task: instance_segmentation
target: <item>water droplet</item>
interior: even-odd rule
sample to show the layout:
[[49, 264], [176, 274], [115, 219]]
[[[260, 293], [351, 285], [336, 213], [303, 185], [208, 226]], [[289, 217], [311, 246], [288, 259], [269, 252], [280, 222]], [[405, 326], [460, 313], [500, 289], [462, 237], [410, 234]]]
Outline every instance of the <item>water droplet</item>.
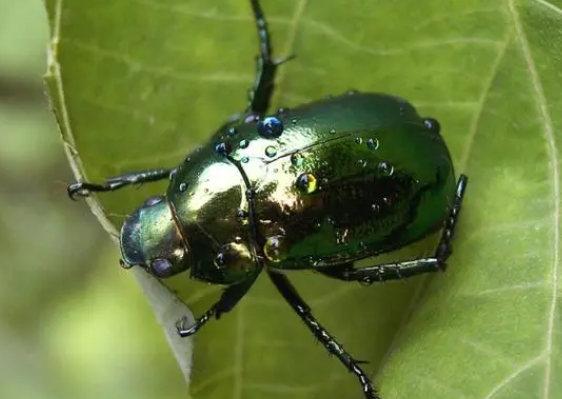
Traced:
[[[161, 202], [164, 198], [164, 196], [153, 196], [155, 197], [151, 197], [144, 201], [143, 207], [144, 206], [152, 206], [157, 204]], [[186, 183], [181, 183], [184, 184]], [[180, 186], [181, 188], [181, 185]]]
[[336, 132], [336, 130], [334, 129], [330, 129], [329, 133], [331, 134], [335, 134]]
[[230, 127], [227, 132], [228, 135], [232, 137], [233, 136], [237, 134], [237, 132], [236, 128], [232, 127]]
[[236, 214], [237, 218], [242, 219], [246, 219], [248, 216], [248, 212], [242, 209], [238, 209]]
[[243, 149], [247, 148], [249, 145], [249, 141], [245, 139], [243, 140], [241, 140], [239, 144], [240, 148]]
[[223, 156], [224, 156], [228, 155], [231, 151], [231, 146], [226, 142], [221, 142], [215, 145], [215, 152], [220, 155]]
[[297, 152], [291, 155], [291, 163], [295, 166], [302, 166], [304, 162], [304, 157], [301, 153]]
[[379, 145], [379, 142], [377, 138], [369, 138], [367, 141], [367, 145], [370, 149], [374, 149], [374, 150], [378, 149]]
[[285, 258], [287, 250], [286, 240], [284, 236], [277, 235], [276, 236], [269, 237], [264, 245], [263, 250], [264, 254], [269, 261], [275, 263], [279, 263]]
[[325, 185], [326, 184], [328, 183], [328, 179], [326, 178], [322, 178], [321, 181], [321, 183]]
[[296, 181], [296, 187], [302, 192], [308, 194], [313, 193], [317, 188], [317, 178], [311, 173], [304, 173], [299, 176]]
[[347, 95], [353, 95], [358, 94], [358, 90], [354, 89], [351, 89], [347, 91]]
[[272, 116], [265, 118], [258, 123], [257, 129], [259, 135], [265, 138], [275, 138], [280, 137], [283, 131], [284, 127], [282, 122], [279, 118]]
[[285, 115], [287, 113], [288, 109], [283, 107], [282, 107], [280, 108], [279, 108], [277, 112], [279, 116], [280, 115]]
[[259, 117], [257, 115], [249, 114], [251, 115], [247, 115], [244, 120], [244, 123], [250, 123], [255, 122], [259, 120]]
[[276, 147], [272, 146], [267, 146], [265, 150], [265, 154], [269, 157], [275, 157], [273, 156], [277, 155], [277, 151]]
[[375, 203], [371, 205], [371, 210], [372, 208], [373, 212], [379, 212], [380, 210], [380, 205]]
[[316, 229], [320, 229], [322, 227], [322, 223], [319, 221], [318, 221], [314, 223], [314, 228]]
[[184, 192], [186, 191], [188, 186], [187, 183], [183, 182], [179, 185], [179, 190], [180, 192]]
[[298, 120], [297, 122], [297, 119], [292, 119], [291, 122], [293, 124], [297, 124]]
[[248, 163], [249, 162], [249, 158], [247, 157], [242, 157], [240, 160], [240, 162], [244, 163]]
[[217, 268], [224, 268], [228, 262], [227, 258], [228, 258], [226, 253], [224, 252], [219, 252], [216, 257], [214, 263]]
[[378, 166], [379, 173], [385, 176], [391, 176], [394, 172], [394, 166], [387, 162], [380, 162]]
[[434, 132], [439, 133], [441, 129], [439, 122], [436, 119], [432, 118], [426, 118], [424, 121], [424, 126], [425, 124], [426, 128]]
[[363, 140], [361, 137], [357, 137], [356, 136], [355, 141], [357, 144], [362, 144]]

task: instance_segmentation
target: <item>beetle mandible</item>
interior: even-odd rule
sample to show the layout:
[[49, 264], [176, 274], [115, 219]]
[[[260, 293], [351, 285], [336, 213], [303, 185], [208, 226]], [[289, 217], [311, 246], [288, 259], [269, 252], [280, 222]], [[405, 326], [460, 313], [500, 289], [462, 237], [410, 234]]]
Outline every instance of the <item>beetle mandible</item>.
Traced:
[[[93, 192], [115, 191], [125, 186], [171, 179], [166, 195], [149, 198], [123, 224], [120, 235], [123, 268], [139, 266], [159, 279], [190, 271], [192, 278], [226, 286], [219, 301], [189, 327], [185, 318], [177, 322], [178, 334], [185, 337], [194, 334], [211, 318], [230, 312], [248, 291], [263, 269], [276, 288], [318, 340], [350, 371], [356, 375], [366, 399], [380, 398], [360, 364], [317, 322], [308, 306], [281, 270], [309, 269], [332, 278], [369, 284], [444, 270], [452, 250], [451, 244], [468, 178], [462, 174], [456, 182], [450, 154], [440, 134], [440, 126], [436, 119], [420, 117], [412, 105], [403, 99], [383, 94], [351, 92], [289, 109], [279, 109], [275, 115], [267, 115], [278, 67], [288, 59], [274, 60], [265, 18], [258, 0], [250, 0], [257, 28], [260, 47], [255, 80], [245, 112], [231, 117], [218, 131], [206, 146], [193, 153], [175, 169], [159, 169], [128, 173], [107, 180], [101, 184], [78, 182], [67, 187], [71, 198], [84, 197]], [[355, 261], [395, 250], [420, 240], [440, 229], [443, 233], [432, 257], [354, 268]]]

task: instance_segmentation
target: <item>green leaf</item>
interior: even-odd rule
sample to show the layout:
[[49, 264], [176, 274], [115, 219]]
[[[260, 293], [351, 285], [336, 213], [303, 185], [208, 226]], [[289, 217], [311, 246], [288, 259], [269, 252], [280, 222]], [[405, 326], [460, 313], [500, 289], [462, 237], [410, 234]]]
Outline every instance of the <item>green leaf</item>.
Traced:
[[[317, 317], [355, 357], [372, 362], [365, 366], [381, 388], [382, 398], [488, 398], [556, 398], [562, 396], [560, 328], [560, 166], [559, 153], [562, 125], [562, 1], [528, 0], [496, 2], [470, 0], [444, 5], [443, 0], [421, 0], [416, 2], [323, 0], [264, 1], [277, 57], [294, 54], [298, 57], [281, 67], [274, 106], [289, 106], [352, 88], [391, 93], [410, 99], [422, 114], [439, 118], [458, 171], [468, 173], [470, 180], [447, 274], [427, 278], [369, 287], [340, 283], [307, 272], [294, 274], [294, 282], [313, 308]], [[78, 174], [92, 181], [137, 168], [177, 165], [192, 147], [203, 142], [226, 118], [245, 107], [247, 90], [253, 79], [257, 40], [247, 1], [119, 0], [85, 3], [77, 0], [46, 0], [53, 37], [48, 85], [64, 138]], [[362, 398], [356, 379], [324, 352], [263, 276], [234, 311], [211, 323], [195, 336], [193, 362], [189, 368], [190, 391], [193, 398]], [[165, 184], [100, 196], [99, 217], [120, 226], [124, 217], [148, 195], [164, 190]], [[218, 289], [184, 279], [172, 283], [196, 315], [205, 310], [217, 297]], [[410, 250], [410, 255], [428, 247], [428, 242]]]

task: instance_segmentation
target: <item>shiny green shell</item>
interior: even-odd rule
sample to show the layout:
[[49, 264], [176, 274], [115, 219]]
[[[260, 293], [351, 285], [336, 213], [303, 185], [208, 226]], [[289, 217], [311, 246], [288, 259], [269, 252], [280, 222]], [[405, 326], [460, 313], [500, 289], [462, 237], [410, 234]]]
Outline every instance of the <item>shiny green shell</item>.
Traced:
[[[411, 104], [400, 98], [381, 94], [354, 93], [317, 101], [292, 109], [282, 110], [274, 116], [283, 124], [279, 137], [265, 137], [259, 134], [258, 122], [250, 118], [226, 127], [216, 133], [209, 144], [193, 152], [179, 168], [169, 187], [167, 195], [175, 212], [178, 223], [189, 245], [193, 262], [192, 277], [217, 283], [230, 283], [251, 273], [255, 255], [262, 257], [269, 267], [281, 269], [307, 269], [342, 264], [396, 249], [423, 238], [441, 227], [451, 208], [455, 192], [455, 176], [449, 152], [439, 132], [438, 123], [420, 117]], [[257, 251], [253, 251], [246, 186], [241, 172], [232, 161], [239, 163], [255, 192]], [[234, 273], [224, 274], [225, 268]]]

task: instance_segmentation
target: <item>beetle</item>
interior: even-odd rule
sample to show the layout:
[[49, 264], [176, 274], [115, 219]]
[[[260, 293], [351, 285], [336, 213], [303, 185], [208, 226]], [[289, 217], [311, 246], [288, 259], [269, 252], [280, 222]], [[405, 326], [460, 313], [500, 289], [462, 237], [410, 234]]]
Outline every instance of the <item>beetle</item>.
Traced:
[[[261, 271], [265, 270], [276, 288], [317, 339], [350, 371], [356, 375], [366, 399], [381, 398], [360, 365], [315, 319], [310, 309], [281, 270], [311, 270], [331, 278], [369, 284], [445, 270], [467, 182], [465, 174], [456, 179], [451, 157], [440, 133], [440, 123], [435, 119], [421, 117], [407, 100], [386, 94], [351, 92], [268, 114], [277, 68], [291, 57], [274, 61], [266, 21], [259, 0], [250, 0], [259, 38], [260, 54], [257, 58], [257, 72], [246, 111], [228, 119], [206, 145], [190, 154], [177, 168], [147, 170], [123, 174], [100, 183], [78, 182], [67, 187], [72, 200], [98, 192], [114, 191], [129, 185], [171, 179], [166, 194], [147, 199], [124, 223], [120, 231], [121, 265], [126, 268], [138, 266], [160, 279], [188, 272], [196, 279], [225, 286], [220, 299], [189, 327], [185, 318], [177, 321], [178, 334], [184, 337], [193, 335], [208, 321], [230, 311], [246, 294]], [[356, 268], [354, 261], [400, 249], [442, 229], [441, 237], [433, 256]]]

